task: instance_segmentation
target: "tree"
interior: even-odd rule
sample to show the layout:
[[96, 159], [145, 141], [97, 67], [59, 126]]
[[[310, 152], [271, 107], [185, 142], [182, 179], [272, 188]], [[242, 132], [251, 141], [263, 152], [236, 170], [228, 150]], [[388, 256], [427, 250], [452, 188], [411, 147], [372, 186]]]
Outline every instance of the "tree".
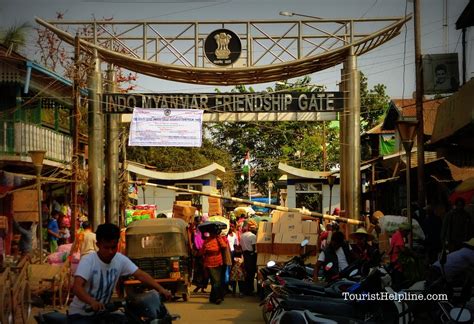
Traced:
[[17, 52], [26, 45], [27, 32], [31, 27], [29, 23], [26, 22], [19, 25], [16, 24], [8, 28], [4, 31], [0, 31], [0, 41], [4, 46], [8, 47], [8, 53], [13, 51]]
[[[328, 127], [326, 137], [323, 137], [323, 122], [249, 122], [223, 123], [209, 125], [208, 131], [211, 135], [211, 139], [219, 147], [228, 151], [232, 157], [232, 162], [235, 170], [241, 169], [246, 151], [250, 152], [250, 164], [253, 171], [251, 175], [253, 184], [262, 193], [267, 192], [268, 180], [276, 184], [279, 177], [278, 166], [279, 162], [310, 170], [322, 170], [323, 166], [322, 152], [323, 142], [328, 138], [338, 142], [338, 128]], [[304, 92], [321, 91], [324, 87], [312, 85], [310, 77], [305, 76], [294, 83], [282, 82], [277, 82], [273, 88], [267, 88], [267, 92], [284, 91], [299, 91]], [[332, 166], [338, 163], [338, 144], [328, 143], [327, 149], [330, 151], [328, 165]], [[235, 194], [243, 196], [247, 192], [246, 188], [248, 181], [240, 181]], [[254, 92], [252, 88], [247, 89], [243, 86], [237, 86], [232, 92]]]
[[360, 86], [361, 108], [361, 133], [365, 132], [380, 123], [387, 110], [389, 106], [390, 97], [386, 93], [386, 86], [382, 84], [376, 84], [372, 89], [368, 90], [368, 79], [361, 71], [360, 76]]

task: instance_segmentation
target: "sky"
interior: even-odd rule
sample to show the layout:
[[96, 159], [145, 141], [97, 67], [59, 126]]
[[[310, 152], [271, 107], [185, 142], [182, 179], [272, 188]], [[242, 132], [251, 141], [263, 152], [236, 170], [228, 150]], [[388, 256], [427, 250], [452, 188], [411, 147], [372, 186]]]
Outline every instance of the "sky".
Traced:
[[[403, 16], [413, 12], [413, 2], [404, 0], [231, 0], [211, 0], [207, 1], [187, 0], [69, 0], [0, 0], [0, 28], [3, 29], [12, 25], [28, 21], [35, 26], [34, 16], [47, 20], [55, 20], [56, 12], [64, 13], [64, 20], [92, 20], [94, 16], [98, 19], [111, 16], [115, 20], [170, 21], [241, 20], [279, 19], [286, 20], [290, 19], [279, 15], [279, 11], [288, 11], [326, 18], [363, 18]], [[397, 37], [368, 53], [358, 57], [358, 68], [368, 77], [369, 87], [379, 83], [387, 85], [387, 94], [393, 98], [411, 98], [415, 88], [414, 49], [414, 31], [412, 19]], [[456, 20], [470, 0], [421, 0], [421, 38], [422, 54], [458, 53], [461, 62], [461, 32], [454, 29]], [[136, 92], [214, 92], [215, 86], [196, 85], [166, 81], [139, 76]], [[325, 85], [328, 90], [338, 90], [337, 85], [340, 81], [340, 66], [336, 66], [311, 75], [312, 83]], [[473, 47], [474, 33], [470, 27], [467, 34], [467, 79], [474, 77], [474, 54]], [[443, 27], [443, 1], [447, 1], [447, 27]], [[32, 41], [25, 50], [30, 58], [35, 51]], [[269, 84], [251, 85], [256, 90], [264, 90]], [[219, 87], [223, 92], [231, 88]]]

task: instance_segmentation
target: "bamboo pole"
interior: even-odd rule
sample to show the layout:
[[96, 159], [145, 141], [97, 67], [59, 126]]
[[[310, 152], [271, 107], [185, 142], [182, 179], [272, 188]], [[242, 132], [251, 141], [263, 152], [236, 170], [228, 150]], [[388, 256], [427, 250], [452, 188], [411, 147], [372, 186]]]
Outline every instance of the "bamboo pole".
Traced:
[[[206, 193], [201, 191], [186, 189], [173, 186], [169, 186], [156, 184], [152, 183], [145, 183], [145, 185], [153, 187], [161, 188], [171, 190], [184, 192], [216, 198], [223, 199], [227, 199], [232, 201], [260, 207], [270, 208], [276, 210], [288, 212], [296, 212], [314, 218], [325, 219], [330, 220], [334, 220], [345, 223], [355, 225], [363, 225], [366, 223], [354, 219], [341, 217], [333, 215], [329, 215], [311, 211], [306, 209], [296, 208], [292, 208], [276, 205], [248, 200], [235, 197], [219, 195], [219, 194]], [[131, 183], [137, 183], [137, 181], [128, 181]]]

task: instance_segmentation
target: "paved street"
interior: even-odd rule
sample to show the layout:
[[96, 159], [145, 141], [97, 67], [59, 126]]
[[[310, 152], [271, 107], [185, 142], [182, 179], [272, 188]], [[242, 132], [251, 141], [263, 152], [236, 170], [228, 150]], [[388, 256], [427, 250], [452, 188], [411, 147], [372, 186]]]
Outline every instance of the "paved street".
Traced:
[[[166, 305], [171, 314], [178, 314], [182, 317], [176, 324], [215, 323], [238, 323], [242, 324], [253, 323], [264, 323], [259, 305], [259, 301], [257, 297], [252, 297], [234, 298], [228, 295], [221, 305], [210, 304], [208, 301], [208, 294], [202, 293], [192, 294], [190, 300], [186, 302], [181, 301], [169, 302]], [[34, 308], [32, 314], [37, 314], [41, 309]], [[36, 323], [32, 316], [27, 324]]]
[[208, 303], [208, 294], [193, 294], [188, 302], [179, 301], [166, 304], [171, 313], [175, 313], [181, 315], [181, 319], [178, 323], [253, 323], [263, 323], [259, 302], [257, 297], [234, 298], [228, 295], [222, 304], [218, 305]]

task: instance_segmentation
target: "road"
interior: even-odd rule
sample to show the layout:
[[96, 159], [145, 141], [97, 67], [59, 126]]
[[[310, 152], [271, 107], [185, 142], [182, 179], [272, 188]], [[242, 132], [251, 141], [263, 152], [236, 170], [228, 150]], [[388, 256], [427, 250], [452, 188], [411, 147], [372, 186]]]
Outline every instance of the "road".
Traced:
[[240, 298], [227, 295], [224, 301], [219, 305], [209, 303], [207, 294], [200, 293], [198, 294], [192, 294], [190, 299], [186, 302], [179, 301], [167, 304], [169, 311], [180, 315], [181, 319], [176, 324], [213, 323], [264, 323], [261, 313], [261, 309], [259, 305], [259, 301], [257, 297], [246, 297]]
[[[228, 294], [224, 301], [219, 305], [209, 303], [208, 298], [208, 294], [202, 293], [193, 293], [190, 299], [186, 302], [181, 301], [167, 302], [166, 305], [171, 314], [180, 314], [181, 319], [175, 322], [178, 324], [214, 323], [237, 323], [241, 324], [254, 323], [264, 323], [261, 313], [261, 309], [259, 305], [259, 301], [257, 297], [251, 297], [235, 298]], [[40, 311], [50, 310], [50, 306], [48, 309], [43, 309], [33, 308], [33, 314], [37, 314]], [[32, 316], [27, 324], [36, 323]]]

